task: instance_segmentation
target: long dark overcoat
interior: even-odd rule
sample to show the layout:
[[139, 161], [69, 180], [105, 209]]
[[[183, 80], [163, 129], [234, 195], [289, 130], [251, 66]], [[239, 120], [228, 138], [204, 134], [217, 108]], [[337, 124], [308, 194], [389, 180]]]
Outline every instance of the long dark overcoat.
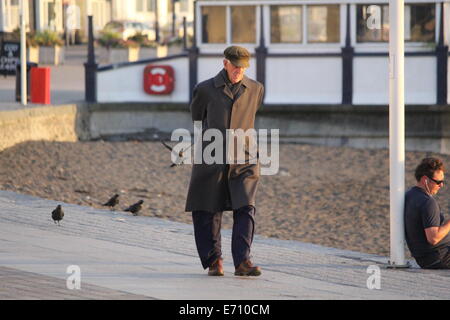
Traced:
[[[195, 211], [200, 210], [212, 212], [234, 210], [247, 205], [255, 205], [255, 197], [260, 174], [260, 167], [259, 162], [250, 164], [248, 160], [245, 164], [210, 163], [193, 164], [185, 211]], [[255, 115], [262, 102], [264, 94], [264, 88], [262, 84], [249, 78], [244, 75], [238, 94], [233, 99], [233, 95], [224, 78], [226, 73], [224, 69], [214, 77], [200, 83], [195, 87], [190, 108], [193, 121], [203, 121], [203, 130], [214, 128], [225, 134], [226, 129], [241, 129], [245, 130], [254, 128]], [[209, 142], [203, 142], [202, 147], [203, 151]]]

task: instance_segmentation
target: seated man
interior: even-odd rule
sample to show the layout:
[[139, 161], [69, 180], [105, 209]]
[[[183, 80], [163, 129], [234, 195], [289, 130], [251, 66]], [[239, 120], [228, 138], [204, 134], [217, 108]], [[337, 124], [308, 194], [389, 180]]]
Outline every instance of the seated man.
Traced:
[[434, 158], [426, 158], [416, 167], [415, 176], [418, 184], [406, 192], [404, 212], [405, 224], [406, 240], [408, 247], [419, 266], [426, 269], [450, 269], [450, 221], [444, 222], [444, 217], [437, 202], [433, 197], [443, 186], [445, 169], [441, 160]]

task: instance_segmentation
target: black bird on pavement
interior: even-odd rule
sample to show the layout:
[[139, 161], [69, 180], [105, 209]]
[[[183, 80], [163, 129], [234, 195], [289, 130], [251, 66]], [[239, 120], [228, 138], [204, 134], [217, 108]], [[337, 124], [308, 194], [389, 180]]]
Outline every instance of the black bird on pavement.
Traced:
[[58, 225], [60, 225], [60, 223], [59, 221], [63, 219], [64, 213], [62, 209], [61, 205], [58, 205], [55, 210], [52, 211], [52, 220], [53, 218], [55, 225], [58, 221]]
[[139, 211], [142, 209], [142, 203], [144, 202], [143, 200], [139, 200], [138, 202], [132, 205], [123, 211], [130, 212], [135, 216], [137, 216]]
[[[171, 164], [170, 167], [175, 167], [173, 166], [181, 165], [183, 164], [185, 159], [184, 156], [184, 151], [186, 151], [182, 148], [179, 152], [178, 155], [178, 159], [177, 157], [176, 162]], [[165, 143], [163, 140], [160, 140], [160, 141], [166, 148], [172, 152], [173, 152], [173, 148]]]
[[103, 204], [103, 206], [107, 206], [110, 207], [110, 210], [114, 210], [113, 209], [119, 202], [119, 194], [115, 194], [114, 196], [110, 198], [107, 202]]

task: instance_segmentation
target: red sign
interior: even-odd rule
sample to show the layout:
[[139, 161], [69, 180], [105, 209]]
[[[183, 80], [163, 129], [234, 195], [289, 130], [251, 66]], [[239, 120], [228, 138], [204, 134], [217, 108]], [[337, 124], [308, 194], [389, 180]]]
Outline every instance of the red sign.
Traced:
[[148, 65], [144, 70], [144, 89], [146, 93], [153, 95], [159, 95], [170, 94], [173, 90], [175, 81], [173, 68], [171, 66], [163, 65]]

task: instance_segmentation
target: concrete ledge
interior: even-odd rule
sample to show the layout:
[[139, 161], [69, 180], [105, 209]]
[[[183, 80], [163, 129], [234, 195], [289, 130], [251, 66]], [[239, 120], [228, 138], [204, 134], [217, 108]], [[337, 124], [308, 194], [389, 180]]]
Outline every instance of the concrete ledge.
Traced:
[[135, 111], [140, 112], [163, 111], [180, 111], [189, 113], [189, 105], [184, 103], [168, 103], [164, 102], [151, 104], [147, 103], [125, 102], [119, 103], [93, 103], [85, 104], [89, 112], [112, 112]]
[[[286, 113], [291, 114], [300, 114], [312, 112], [313, 113], [366, 113], [385, 114], [389, 112], [389, 106], [385, 105], [346, 105], [338, 104], [334, 105], [330, 104], [310, 104], [306, 105], [286, 104], [263, 104], [259, 110], [258, 114]], [[165, 102], [149, 103], [125, 101], [126, 102], [108, 103], [91, 103], [87, 104], [90, 111], [116, 111], [126, 109], [136, 111], [184, 111], [189, 112], [189, 103], [169, 103]], [[407, 114], [424, 113], [450, 113], [450, 105], [407, 105], [405, 108]]]
[[83, 127], [83, 117], [79, 106], [73, 104], [71, 105], [48, 106], [6, 111], [0, 111], [0, 150], [10, 147], [18, 143], [33, 140], [41, 140], [62, 141], [75, 142], [81, 137], [86, 137]]
[[94, 112], [90, 112], [90, 127], [89, 131], [90, 137], [94, 139], [107, 136], [122, 134], [130, 134], [144, 132], [149, 130], [158, 131], [166, 133], [171, 133], [174, 129], [184, 128], [188, 130], [192, 129], [191, 117], [189, 113], [185, 111], [180, 111], [138, 110], [130, 110], [122, 110]]
[[[17, 143], [32, 140], [72, 141], [97, 139], [117, 135], [142, 133], [151, 131], [169, 134], [175, 129], [184, 128], [192, 132], [193, 128], [188, 105], [183, 103], [101, 103], [54, 106], [37, 106], [32, 108], [4, 111], [0, 111], [0, 151]], [[256, 119], [256, 128], [279, 129], [282, 140], [286, 141], [337, 146], [346, 146], [362, 148], [388, 148], [389, 114], [387, 106], [321, 105], [266, 105], [261, 108]], [[426, 151], [450, 154], [450, 105], [440, 106], [406, 106], [406, 149], [412, 151]]]
[[[314, 112], [337, 113], [386, 113], [390, 110], [388, 105], [356, 105], [334, 104], [310, 104], [306, 105], [288, 104], [265, 104], [260, 109], [261, 112], [278, 112], [282, 113], [289, 112]], [[450, 105], [406, 105], [405, 109], [407, 113], [412, 112], [449, 112]]]

